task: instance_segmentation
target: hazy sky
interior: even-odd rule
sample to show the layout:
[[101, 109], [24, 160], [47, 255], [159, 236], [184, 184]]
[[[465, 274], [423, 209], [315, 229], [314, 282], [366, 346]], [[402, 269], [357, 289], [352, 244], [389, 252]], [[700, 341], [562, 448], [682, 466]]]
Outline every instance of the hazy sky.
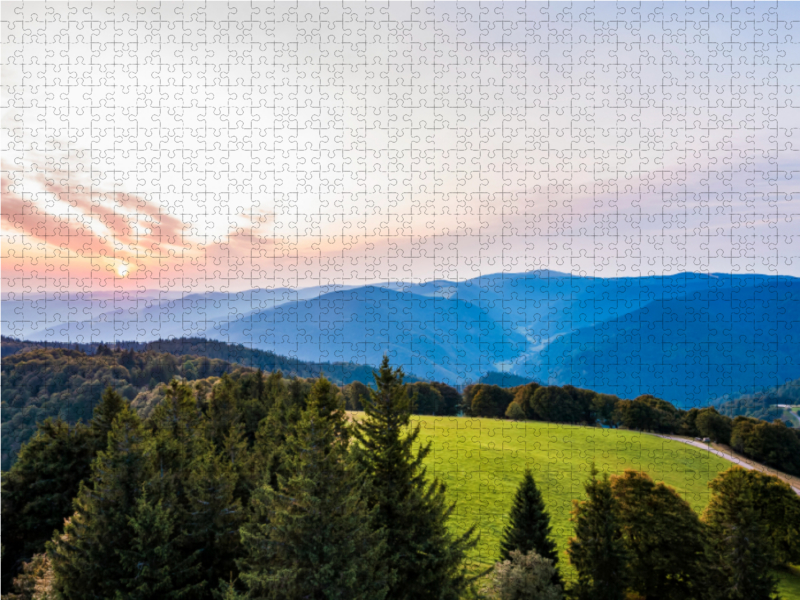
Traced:
[[2, 265], [3, 293], [125, 289], [216, 290], [388, 280], [465, 279], [484, 273], [517, 272], [541, 268], [603, 276], [700, 271], [800, 274], [800, 93], [800, 9], [789, 3], [398, 3], [23, 3], [2, 3]]

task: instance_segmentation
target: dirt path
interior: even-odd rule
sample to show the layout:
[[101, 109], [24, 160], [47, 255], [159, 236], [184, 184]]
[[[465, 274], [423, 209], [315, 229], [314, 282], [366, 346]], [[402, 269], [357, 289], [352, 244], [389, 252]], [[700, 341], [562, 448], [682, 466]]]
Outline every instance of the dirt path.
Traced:
[[800, 480], [796, 478], [770, 468], [746, 458], [725, 447], [720, 447], [684, 437], [659, 434], [651, 434], [659, 437], [676, 441], [690, 445], [699, 449], [719, 456], [743, 468], [756, 470], [776, 477], [784, 481], [790, 485], [796, 494], [800, 495]]

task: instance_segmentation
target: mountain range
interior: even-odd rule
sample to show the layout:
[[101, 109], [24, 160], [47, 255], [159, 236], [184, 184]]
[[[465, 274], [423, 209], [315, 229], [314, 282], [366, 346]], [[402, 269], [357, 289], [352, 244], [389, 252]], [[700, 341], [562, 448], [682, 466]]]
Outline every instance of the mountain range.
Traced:
[[581, 386], [630, 398], [647, 392], [684, 407], [707, 404], [710, 400], [749, 392], [800, 377], [800, 279], [775, 275], [683, 273], [669, 276], [602, 278], [547, 271], [486, 275], [463, 281], [438, 280], [424, 283], [387, 282], [364, 286], [258, 289], [234, 293], [196, 293], [179, 296], [158, 293], [96, 296], [82, 294], [3, 299], [2, 334], [35, 340], [80, 341], [152, 340], [194, 336], [233, 343], [307, 361], [378, 364], [384, 353], [414, 376], [456, 384], [473, 382], [490, 372], [501, 371], [544, 383]]

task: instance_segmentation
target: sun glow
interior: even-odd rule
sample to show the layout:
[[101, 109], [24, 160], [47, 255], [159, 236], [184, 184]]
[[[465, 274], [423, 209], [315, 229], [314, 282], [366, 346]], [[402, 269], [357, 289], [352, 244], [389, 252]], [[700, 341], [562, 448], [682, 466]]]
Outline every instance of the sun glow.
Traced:
[[121, 264], [117, 266], [117, 272], [118, 276], [124, 278], [130, 273], [128, 265]]

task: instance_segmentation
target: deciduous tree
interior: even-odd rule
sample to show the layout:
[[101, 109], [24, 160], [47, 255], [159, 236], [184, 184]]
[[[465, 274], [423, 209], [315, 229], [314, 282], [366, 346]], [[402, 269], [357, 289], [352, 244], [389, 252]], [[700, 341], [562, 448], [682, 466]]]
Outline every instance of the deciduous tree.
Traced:
[[619, 516], [619, 506], [613, 494], [610, 482], [606, 474], [602, 480], [597, 479], [598, 472], [592, 464], [589, 480], [585, 484], [587, 499], [583, 501], [573, 501], [573, 506], [571, 519], [575, 527], [575, 535], [569, 541], [567, 553], [572, 564], [578, 572], [578, 580], [574, 590], [577, 600], [624, 600], [628, 578], [628, 565], [629, 555], [624, 542]]
[[705, 533], [698, 517], [687, 502], [680, 497], [674, 489], [662, 483], [655, 483], [646, 473], [627, 471], [621, 476], [612, 476], [611, 487], [619, 507], [619, 518], [629, 557], [630, 571], [629, 583], [631, 588], [647, 598], [676, 600], [690, 598], [702, 588], [704, 579]]

